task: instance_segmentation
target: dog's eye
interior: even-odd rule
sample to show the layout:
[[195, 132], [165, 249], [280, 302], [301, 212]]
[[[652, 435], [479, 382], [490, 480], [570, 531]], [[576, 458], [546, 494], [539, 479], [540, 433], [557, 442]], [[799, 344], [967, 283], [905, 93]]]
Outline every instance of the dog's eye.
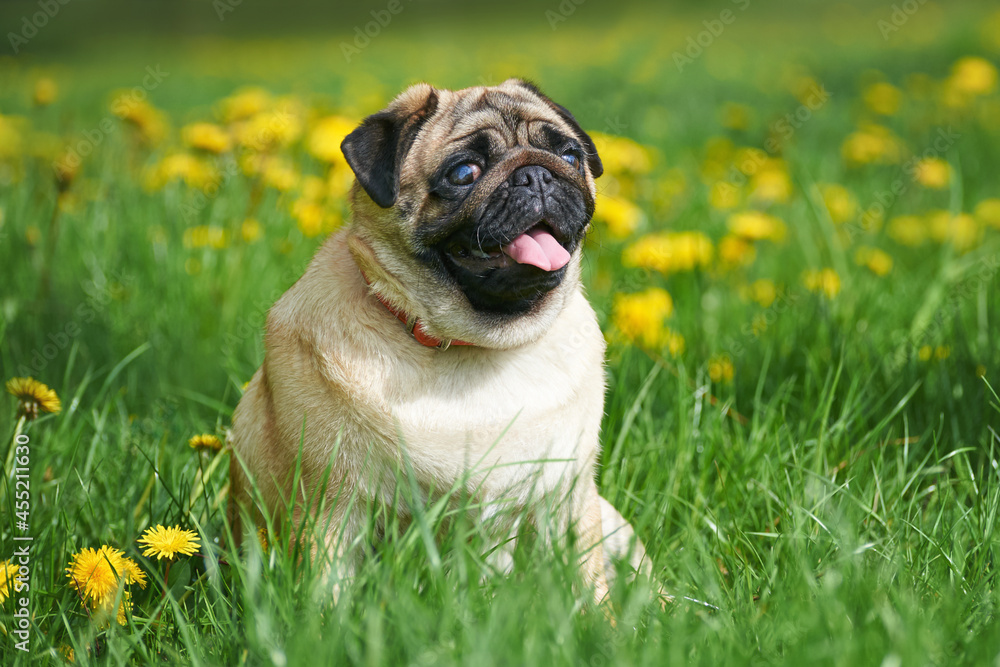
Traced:
[[576, 169], [580, 170], [581, 166], [580, 160], [578, 156], [574, 153], [565, 153], [560, 157]]
[[473, 163], [466, 163], [457, 166], [450, 171], [448, 175], [448, 179], [450, 183], [461, 186], [470, 185], [476, 181], [481, 174], [481, 170], [479, 166]]

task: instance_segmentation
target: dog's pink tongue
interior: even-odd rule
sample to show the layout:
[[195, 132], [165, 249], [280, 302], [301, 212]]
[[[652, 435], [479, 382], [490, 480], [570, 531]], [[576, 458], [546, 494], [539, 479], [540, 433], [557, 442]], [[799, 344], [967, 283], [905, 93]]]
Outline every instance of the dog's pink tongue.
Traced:
[[518, 236], [513, 242], [503, 248], [504, 253], [511, 257], [517, 263], [533, 265], [547, 271], [557, 271], [570, 261], [570, 253], [558, 243], [551, 233], [540, 228], [536, 228]]

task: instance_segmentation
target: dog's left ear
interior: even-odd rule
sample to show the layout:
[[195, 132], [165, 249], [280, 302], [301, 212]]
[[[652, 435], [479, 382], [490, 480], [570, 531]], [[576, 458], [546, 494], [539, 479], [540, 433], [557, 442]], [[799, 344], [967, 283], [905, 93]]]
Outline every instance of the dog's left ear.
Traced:
[[400, 167], [422, 124], [437, 110], [438, 93], [429, 84], [416, 84], [400, 94], [386, 109], [368, 117], [342, 141], [341, 149], [358, 182], [373, 201], [382, 208], [391, 208], [398, 198]]
[[540, 98], [552, 108], [559, 116], [575, 133], [585, 149], [587, 163], [593, 177], [598, 179], [603, 173], [603, 166], [595, 144], [591, 137], [584, 131], [570, 111], [557, 103], [547, 96], [533, 83], [520, 79], [514, 79], [513, 82], [529, 90]]

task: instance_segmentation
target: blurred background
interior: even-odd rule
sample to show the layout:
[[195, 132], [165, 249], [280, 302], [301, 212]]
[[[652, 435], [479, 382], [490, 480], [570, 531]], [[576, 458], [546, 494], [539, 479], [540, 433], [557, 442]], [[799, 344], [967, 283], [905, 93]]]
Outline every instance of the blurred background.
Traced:
[[[31, 434], [36, 646], [79, 656], [107, 645], [123, 665], [134, 651], [160, 663], [211, 652], [208, 663], [281, 664], [287, 648], [290, 664], [343, 663], [441, 664], [461, 653], [465, 663], [582, 664], [712, 664], [961, 664], [996, 663], [998, 490], [1000, 329], [1000, 9], [995, 2], [888, 0], [881, 2], [610, 2], [594, 0], [483, 3], [413, 0], [347, 2], [0, 0], [0, 379], [36, 378], [11, 384], [0, 412], [0, 433]], [[134, 539], [155, 523], [198, 527], [206, 546], [223, 539], [228, 453], [223, 447], [234, 407], [262, 358], [266, 310], [301, 274], [321, 243], [350, 219], [346, 199], [353, 177], [338, 148], [345, 135], [412, 82], [453, 88], [498, 83], [511, 75], [532, 79], [591, 132], [605, 167], [583, 259], [586, 289], [608, 343], [608, 386], [598, 484], [646, 542], [656, 573], [680, 603], [662, 608], [623, 590], [618, 628], [581, 610], [546, 558], [528, 559], [526, 572], [471, 596], [487, 548], [458, 535], [441, 576], [412, 530], [372, 565], [337, 610], [315, 614], [292, 567], [242, 568], [234, 553], [220, 585], [195, 558], [160, 588], [156, 563], [139, 558]], [[104, 634], [65, 577], [70, 554], [99, 544], [129, 550], [157, 584], [135, 593], [131, 630]], [[0, 536], [17, 535], [11, 493]], [[167, 587], [184, 610], [168, 612]]]

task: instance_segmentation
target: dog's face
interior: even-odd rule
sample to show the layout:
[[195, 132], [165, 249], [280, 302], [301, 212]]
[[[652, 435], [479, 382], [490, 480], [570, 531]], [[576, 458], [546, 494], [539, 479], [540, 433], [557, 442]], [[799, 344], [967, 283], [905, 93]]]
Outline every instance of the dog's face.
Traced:
[[445, 335], [516, 344], [532, 338], [562, 307], [568, 290], [575, 289], [579, 271], [579, 249], [594, 210], [594, 179], [603, 172], [594, 144], [569, 112], [523, 81], [512, 79], [498, 86], [449, 91], [421, 84], [404, 91], [387, 109], [366, 119], [342, 144], [343, 151], [358, 180], [354, 193], [357, 233], [365, 239], [382, 265], [396, 278], [411, 300], [423, 305], [421, 316]]

